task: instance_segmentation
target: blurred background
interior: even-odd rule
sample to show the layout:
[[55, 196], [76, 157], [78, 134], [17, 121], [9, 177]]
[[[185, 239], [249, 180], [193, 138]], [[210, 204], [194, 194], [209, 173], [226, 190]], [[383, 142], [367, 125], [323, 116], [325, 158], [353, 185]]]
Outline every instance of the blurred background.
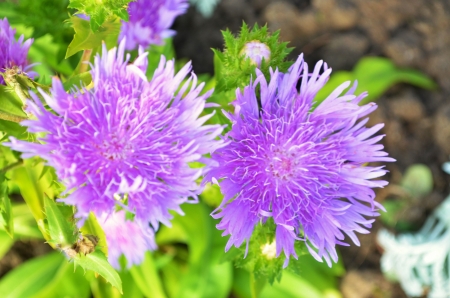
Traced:
[[[387, 152], [398, 161], [387, 165], [389, 186], [377, 191], [377, 200], [383, 204], [387, 210], [375, 223], [370, 235], [359, 235], [361, 246], [339, 247], [344, 268], [339, 275], [337, 287], [344, 297], [351, 298], [380, 297], [407, 297], [399, 284], [385, 277], [379, 267], [384, 249], [377, 241], [377, 232], [384, 228], [394, 234], [416, 233], [449, 193], [450, 176], [442, 170], [442, 165], [450, 158], [450, 0], [285, 0], [281, 1], [261, 0], [220, 0], [214, 8], [213, 1], [197, 0], [199, 6], [209, 5], [211, 14], [207, 16], [199, 12], [199, 7], [191, 6], [186, 14], [179, 17], [173, 26], [177, 33], [173, 41], [177, 58], [192, 60], [196, 74], [214, 73], [212, 48], [223, 49], [223, 39], [220, 31], [228, 28], [234, 33], [238, 33], [243, 21], [251, 26], [256, 23], [262, 25], [267, 24], [271, 31], [281, 30], [280, 38], [294, 48], [290, 58], [294, 59], [302, 52], [310, 65], [324, 59], [333, 70], [336, 80], [347, 78], [358, 79], [380, 107], [370, 116], [370, 123], [385, 123], [382, 133], [387, 135], [382, 141]], [[79, 55], [63, 62], [65, 49], [73, 36], [73, 30], [69, 25], [53, 26], [67, 19], [67, 1], [44, 0], [40, 1], [27, 0], [23, 1], [6, 1], [23, 7], [24, 15], [9, 14], [8, 6], [0, 6], [0, 17], [8, 16], [12, 24], [25, 34], [30, 26], [35, 27], [32, 36], [37, 39], [36, 46], [30, 52], [34, 59], [42, 61], [56, 72], [63, 73], [78, 63]], [[46, 254], [53, 250], [41, 240], [26, 239], [13, 242], [0, 261], [0, 277], [31, 258]], [[38, 3], [35, 16], [30, 14], [31, 6]], [[230, 297], [243, 297], [237, 291], [234, 287]], [[422, 295], [427, 297], [427, 289], [423, 288]], [[53, 39], [48, 37], [47, 32], [53, 35]], [[21, 9], [14, 6], [15, 13]], [[369, 57], [383, 57], [374, 60]]]

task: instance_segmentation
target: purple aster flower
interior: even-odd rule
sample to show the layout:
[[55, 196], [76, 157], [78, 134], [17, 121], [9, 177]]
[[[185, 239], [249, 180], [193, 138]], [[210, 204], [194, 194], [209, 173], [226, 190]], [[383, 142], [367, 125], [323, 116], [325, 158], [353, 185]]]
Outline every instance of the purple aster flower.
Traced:
[[139, 0], [129, 3], [128, 9], [129, 17], [129, 22], [123, 21], [119, 39], [120, 41], [126, 36], [126, 49], [129, 50], [136, 49], [139, 45], [145, 48], [152, 44], [156, 45], [160, 45], [163, 43], [163, 39], [173, 36], [175, 32], [169, 29], [172, 25], [176, 17], [185, 13], [188, 7], [188, 3], [187, 0]]
[[[5, 72], [5, 69], [17, 67], [23, 72], [27, 72], [33, 65], [28, 65], [27, 59], [28, 51], [30, 47], [33, 42], [33, 39], [29, 39], [24, 42], [24, 37], [22, 34], [16, 42], [15, 38], [15, 34], [16, 30], [10, 27], [8, 20], [5, 18], [0, 20], [0, 72]], [[27, 75], [32, 78], [37, 74], [34, 72], [28, 72]], [[0, 84], [5, 84], [4, 80], [2, 76], [0, 76]]]
[[143, 225], [138, 222], [127, 220], [125, 211], [121, 210], [110, 215], [104, 215], [99, 218], [99, 222], [105, 232], [108, 249], [108, 260], [114, 268], [118, 270], [122, 269], [118, 261], [123, 254], [127, 260], [127, 267], [129, 268], [134, 264], [138, 265], [143, 261], [146, 251], [155, 249], [156, 245], [154, 241], [154, 231], [147, 225]]
[[[210, 167], [212, 160], [202, 157], [223, 145], [222, 141], [215, 140], [224, 128], [218, 125], [203, 125], [213, 114], [199, 117], [206, 105], [205, 101], [212, 91], [199, 95], [205, 83], [197, 85], [197, 78], [193, 73], [186, 82], [182, 83], [191, 71], [190, 63], [186, 64], [178, 73], [174, 74], [174, 61], [166, 61], [163, 57], [150, 82], [146, 79], [147, 53], [141, 54], [134, 63], [129, 64], [129, 55], [124, 59], [125, 42], [118, 47], [108, 51], [104, 46], [102, 55], [96, 56], [92, 72], [94, 86], [92, 90], [75, 90], [69, 94], [65, 92], [61, 83], [57, 78], [53, 79], [51, 95], [41, 92], [47, 104], [55, 113], [47, 111], [35, 94], [29, 104], [29, 111], [37, 119], [20, 122], [32, 133], [45, 133], [41, 143], [31, 143], [11, 138], [9, 145], [15, 150], [23, 152], [23, 157], [39, 156], [47, 160], [48, 164], [56, 169], [58, 177], [63, 180], [69, 194], [62, 202], [77, 207], [76, 217], [80, 219], [79, 226], [92, 210], [98, 216], [113, 213], [117, 205], [135, 214], [135, 218], [142, 226], [150, 224], [155, 231], [160, 222], [170, 226], [171, 210], [182, 213], [179, 205], [189, 201], [196, 202], [200, 187], [195, 181]], [[190, 162], [199, 162], [206, 165], [202, 168], [191, 168]]]
[[348, 245], [344, 242], [345, 234], [359, 246], [355, 232], [368, 233], [374, 219], [366, 218], [380, 215], [377, 211], [383, 207], [374, 200], [375, 194], [372, 188], [386, 186], [386, 181], [370, 179], [382, 176], [387, 172], [382, 167], [364, 166], [369, 162], [392, 162], [380, 144], [376, 144], [384, 136], [372, 136], [384, 126], [380, 124], [366, 129], [367, 118], [360, 120], [377, 108], [373, 102], [362, 106], [357, 105], [367, 94], [355, 95], [356, 83], [347, 93], [341, 94], [351, 83], [344, 83], [331, 93], [324, 101], [314, 108], [314, 97], [327, 81], [331, 72], [325, 64], [324, 71], [319, 74], [324, 62], [318, 62], [312, 73], [308, 73], [308, 66], [301, 55], [286, 75], [272, 70], [269, 83], [259, 70], [256, 80], [244, 89], [242, 94], [238, 89], [234, 114], [226, 114], [233, 124], [231, 131], [226, 136], [229, 144], [213, 153], [212, 157], [219, 165], [208, 173], [205, 179], [219, 183], [224, 198], [220, 207], [213, 213], [213, 217], [222, 219], [217, 227], [224, 231], [224, 235], [230, 235], [226, 250], [233, 245], [239, 247], [244, 241], [248, 242], [257, 223], [264, 222], [271, 217], [276, 225], [275, 237], [277, 257], [283, 250], [286, 257], [284, 267], [288, 264], [290, 256], [297, 257], [294, 247], [295, 240], [305, 241], [310, 253], [321, 262], [323, 257], [331, 267], [331, 260], [338, 261], [335, 244]]

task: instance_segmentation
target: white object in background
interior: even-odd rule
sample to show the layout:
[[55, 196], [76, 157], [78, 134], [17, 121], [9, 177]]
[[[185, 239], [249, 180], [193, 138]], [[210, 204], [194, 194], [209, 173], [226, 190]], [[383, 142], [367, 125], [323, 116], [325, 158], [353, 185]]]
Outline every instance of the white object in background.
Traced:
[[427, 220], [425, 224], [419, 232], [412, 234], [403, 234], [396, 236], [385, 230], [380, 230], [377, 237], [379, 244], [383, 247], [385, 251], [381, 259], [381, 268], [386, 277], [393, 280], [399, 281], [406, 294], [413, 297], [419, 297], [428, 292], [428, 298], [441, 298], [450, 297], [450, 195], [446, 199]]
[[212, 16], [214, 9], [220, 0], [189, 0], [191, 4], [196, 6], [198, 11], [205, 17], [207, 18]]

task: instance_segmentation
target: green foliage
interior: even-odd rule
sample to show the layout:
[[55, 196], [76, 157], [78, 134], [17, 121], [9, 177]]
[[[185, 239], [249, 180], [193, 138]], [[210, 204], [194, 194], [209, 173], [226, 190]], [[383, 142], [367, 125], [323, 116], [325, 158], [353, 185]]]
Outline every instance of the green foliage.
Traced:
[[75, 243], [78, 233], [73, 222], [71, 223], [63, 214], [60, 210], [58, 206], [51, 198], [45, 197], [44, 202], [45, 212], [48, 225], [48, 229], [51, 240], [48, 241], [58, 245], [65, 246]]
[[108, 282], [118, 290], [122, 294], [122, 282], [119, 275], [113, 267], [109, 263], [104, 253], [99, 250], [95, 250], [94, 252], [85, 255], [83, 254], [77, 254], [72, 258], [74, 262], [75, 266], [79, 266], [86, 270], [91, 270], [96, 273], [100, 275]]
[[432, 191], [434, 183], [432, 173], [429, 167], [423, 164], [415, 164], [407, 168], [402, 179], [398, 185], [390, 185], [387, 189], [392, 189], [387, 198], [383, 203], [386, 210], [386, 212], [381, 213], [381, 219], [385, 225], [392, 227], [399, 231], [407, 231], [414, 230], [415, 226], [406, 220], [405, 220], [404, 215], [412, 205], [416, 205], [426, 198]]
[[269, 75], [269, 67], [276, 68], [283, 72], [293, 63], [285, 60], [292, 48], [287, 48], [287, 42], [279, 43], [279, 31], [269, 34], [267, 26], [259, 27], [256, 23], [250, 31], [248, 25], [244, 23], [238, 36], [236, 37], [228, 30], [222, 32], [224, 37], [225, 45], [224, 51], [214, 50], [215, 58], [214, 57], [216, 82], [217, 82], [216, 91], [220, 93], [241, 88], [249, 84], [251, 77], [255, 78], [255, 74], [256, 65], [252, 64], [249, 58], [242, 54], [241, 52], [246, 44], [251, 41], [259, 41], [267, 45], [270, 50], [270, 57], [269, 61], [262, 60], [260, 69], [268, 79]]
[[147, 252], [144, 260], [141, 264], [137, 266], [133, 266], [130, 270], [131, 276], [141, 292], [147, 297], [162, 298], [166, 297], [165, 295], [157, 269], [155, 265], [154, 259], [151, 253]]
[[0, 227], [1, 225], [12, 239], [14, 236], [14, 229], [13, 214], [11, 202], [8, 196], [8, 187], [6, 178], [4, 173], [0, 172]]
[[72, 41], [68, 46], [66, 54], [66, 58], [70, 57], [76, 53], [83, 50], [92, 49], [96, 49], [102, 46], [103, 41], [109, 49], [110, 48], [117, 44], [117, 41], [120, 30], [120, 22], [117, 20], [109, 20], [101, 24], [94, 33], [90, 27], [89, 22], [75, 16], [71, 16], [70, 21], [75, 31], [74, 37]]
[[63, 25], [63, 24], [69, 13], [68, 7], [69, 0], [22, 0], [18, 1], [12, 0], [7, 0], [3, 3], [1, 3], [0, 18], [6, 16], [11, 24], [22, 24], [28, 27], [34, 28], [32, 37], [36, 39], [48, 34], [54, 36], [57, 42], [64, 42], [73, 34], [71, 28]]
[[73, 8], [84, 14], [89, 15], [90, 19], [90, 27], [94, 32], [99, 31], [102, 25], [107, 21], [115, 20], [117, 17], [127, 21], [128, 19], [128, 14], [126, 9], [128, 5], [132, 0], [70, 0], [69, 8]]
[[[215, 227], [215, 221], [208, 214], [212, 211], [205, 205], [202, 203], [196, 205], [186, 204], [182, 206], [185, 216], [176, 215], [173, 220], [171, 229], [163, 226], [157, 236], [157, 242], [161, 249], [169, 252], [170, 257], [160, 257], [155, 262], [159, 261], [165, 265], [161, 267], [164, 287], [168, 297], [194, 297], [192, 298], [209, 297], [226, 298], [231, 288], [232, 278], [232, 267], [230, 262], [222, 263], [220, 261], [224, 253], [224, 247], [226, 240]], [[189, 246], [187, 251], [184, 245]]]
[[395, 66], [392, 61], [386, 58], [376, 57], [365, 57], [358, 62], [352, 72], [346, 71], [339, 71], [333, 74], [327, 83], [318, 93], [315, 98], [317, 104], [325, 100], [328, 95], [341, 84], [347, 81], [358, 81], [358, 85], [355, 94], [359, 94], [367, 90], [368, 95], [361, 103], [366, 103], [377, 99], [389, 88], [398, 83], [407, 83], [425, 89], [433, 89], [437, 87], [434, 81], [419, 71], [408, 69], [400, 69]]
[[26, 297], [42, 298], [53, 297], [69, 297], [78, 298], [89, 297], [89, 286], [83, 275], [82, 270], [73, 270], [73, 266], [70, 265], [60, 253], [54, 252], [47, 255], [30, 260], [11, 271], [3, 278], [0, 281], [0, 293], [2, 293], [2, 297], [14, 298], [15, 297], [21, 298]]

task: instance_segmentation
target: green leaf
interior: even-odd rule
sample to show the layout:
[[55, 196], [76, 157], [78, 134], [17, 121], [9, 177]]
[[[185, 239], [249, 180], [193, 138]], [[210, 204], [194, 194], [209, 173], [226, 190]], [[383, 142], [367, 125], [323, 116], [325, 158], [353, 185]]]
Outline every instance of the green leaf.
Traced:
[[54, 244], [58, 244], [64, 247], [72, 244], [76, 242], [78, 233], [73, 223], [71, 224], [68, 220], [62, 213], [59, 209], [57, 205], [51, 198], [45, 197], [44, 202], [45, 211], [47, 218], [48, 225], [48, 229], [51, 239]]
[[[22, 102], [13, 91], [10, 87], [4, 85], [0, 85], [0, 119], [6, 120], [8, 121], [19, 122], [27, 118], [26, 114], [22, 111]], [[7, 127], [3, 128], [0, 124], [0, 130], [9, 133], [9, 129]]]
[[31, 259], [31, 260], [24, 263], [8, 273], [0, 280], [0, 291], [2, 297], [15, 298], [31, 297], [52, 282], [62, 262], [66, 262], [62, 254], [55, 252], [41, 257]]
[[60, 266], [57, 271], [52, 280], [40, 291], [33, 295], [33, 298], [63, 297], [80, 298], [88, 298], [91, 296], [89, 283], [85, 277], [82, 268], [76, 268], [76, 270], [73, 270], [73, 265], [64, 259], [60, 264]]
[[[121, 278], [123, 287], [123, 297], [132, 298], [144, 298], [143, 294], [140, 290], [140, 288], [136, 283], [130, 271], [125, 270], [125, 271], [118, 272]], [[148, 297], [152, 297], [150, 296], [145, 296]]]
[[399, 69], [389, 59], [380, 57], [366, 57], [361, 59], [355, 67], [352, 72], [344, 71], [339, 71], [332, 74], [330, 79], [324, 87], [316, 94], [315, 101], [318, 103], [322, 102], [333, 90], [346, 81], [358, 81], [358, 86], [355, 92], [358, 95], [365, 91], [369, 94], [361, 103], [366, 103], [377, 99], [392, 86], [398, 83], [407, 83], [425, 89], [433, 89], [437, 87], [436, 83], [430, 78], [424, 74], [418, 71], [410, 69]]
[[99, 240], [98, 241], [97, 248], [99, 248], [107, 257], [108, 253], [108, 249], [107, 245], [106, 236], [102, 228], [98, 222], [94, 214], [91, 212], [88, 217], [83, 226], [81, 229], [81, 231], [84, 235], [88, 234], [97, 236]]
[[[21, 194], [31, 211], [45, 239], [50, 239], [45, 225], [44, 203], [43, 200], [44, 191], [48, 189], [48, 186], [43, 179], [38, 179], [39, 175], [42, 171], [43, 163], [35, 164], [36, 159], [28, 159], [24, 161], [24, 166], [18, 167], [11, 171], [12, 173], [11, 181], [15, 183], [19, 187]], [[45, 191], [48, 195], [49, 192]]]
[[[201, 203], [196, 205], [188, 204], [183, 205], [183, 209], [185, 216], [176, 215], [172, 221], [172, 228], [163, 227], [157, 235], [157, 243], [160, 245], [174, 243], [186, 243], [189, 247], [188, 261], [187, 264], [178, 264], [173, 261], [163, 268], [164, 278], [163, 282], [167, 291], [171, 297], [218, 297], [227, 297], [231, 288], [232, 278], [232, 266], [230, 262], [220, 263], [221, 258], [224, 254], [224, 248], [227, 239], [221, 236], [221, 232], [214, 228], [217, 222], [210, 217], [210, 209], [205, 204]], [[177, 258], [183, 258], [182, 254]], [[196, 219], [194, 222], [192, 218]]]
[[11, 238], [15, 237], [14, 236], [14, 228], [13, 215], [10, 198], [8, 196], [8, 187], [6, 179], [4, 173], [0, 173], [0, 223]]
[[3, 257], [9, 250], [14, 243], [14, 240], [4, 231], [0, 230], [0, 259], [4, 258]]
[[152, 254], [149, 252], [147, 252], [144, 261], [139, 266], [135, 266], [131, 267], [130, 272], [132, 277], [134, 281], [137, 285], [142, 293], [147, 297], [160, 298], [165, 298], [166, 296], [162, 287], [160, 279], [155, 264]]
[[29, 238], [36, 239], [43, 239], [43, 235], [38, 228], [35, 220], [29, 209], [26, 204], [17, 204], [12, 206], [12, 212], [14, 215], [14, 238], [17, 239], [24, 239], [22, 238], [31, 239]]
[[90, 72], [85, 72], [80, 74], [79, 74], [69, 78], [68, 80], [63, 83], [64, 88], [67, 92], [75, 86], [79, 88], [82, 88], [88, 86], [92, 81], [92, 77]]
[[82, 19], [75, 16], [71, 16], [70, 20], [73, 25], [75, 32], [74, 38], [67, 48], [66, 57], [67, 58], [71, 56], [80, 51], [88, 49], [94, 49], [101, 46], [104, 41], [107, 47], [109, 48], [117, 44], [117, 41], [120, 30], [120, 22], [116, 21], [107, 21], [99, 28], [97, 32], [92, 32], [88, 21]]
[[119, 275], [113, 267], [109, 263], [104, 253], [99, 250], [95, 250], [95, 251], [89, 254], [85, 255], [81, 254], [77, 254], [73, 259], [75, 264], [80, 266], [86, 270], [91, 270], [100, 275], [108, 282], [118, 290], [122, 294], [122, 283]]

